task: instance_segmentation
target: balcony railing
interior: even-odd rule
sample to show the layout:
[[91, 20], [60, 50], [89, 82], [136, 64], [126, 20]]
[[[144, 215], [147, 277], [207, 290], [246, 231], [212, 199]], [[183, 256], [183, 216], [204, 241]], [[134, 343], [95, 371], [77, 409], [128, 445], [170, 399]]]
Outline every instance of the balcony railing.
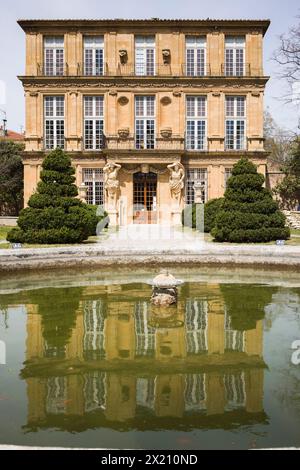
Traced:
[[181, 69], [179, 75], [181, 75], [189, 77], [200, 77], [211, 76], [211, 65], [209, 64], [198, 64], [184, 63], [181, 65]]
[[225, 138], [225, 142], [224, 145], [225, 151], [244, 151], [248, 149], [248, 140], [244, 135], [243, 137], [237, 138]]
[[66, 63], [57, 65], [41, 64], [37, 64], [37, 76], [84, 76], [89, 77], [112, 76], [120, 76], [151, 77], [155, 76], [166, 77], [188, 77], [192, 78], [211, 77], [253, 77], [262, 76], [263, 72], [261, 68], [255, 67], [248, 63], [236, 65], [224, 63], [219, 67], [212, 64], [196, 64], [192, 66], [186, 63], [178, 64], [169, 63], [141, 64], [128, 63], [124, 64], [118, 63], [114, 68], [106, 62], [101, 65], [78, 63], [75, 68], [71, 67]]
[[38, 64], [37, 67], [37, 72], [38, 76], [69, 76], [69, 67], [67, 63], [63, 63], [58, 65], [54, 63], [55, 64]]
[[150, 137], [142, 142], [138, 141], [135, 135], [129, 135], [125, 138], [118, 135], [106, 135], [105, 139], [106, 143], [106, 148], [110, 149], [127, 150], [184, 150], [184, 138], [178, 135], [173, 135], [167, 138], [157, 135]]

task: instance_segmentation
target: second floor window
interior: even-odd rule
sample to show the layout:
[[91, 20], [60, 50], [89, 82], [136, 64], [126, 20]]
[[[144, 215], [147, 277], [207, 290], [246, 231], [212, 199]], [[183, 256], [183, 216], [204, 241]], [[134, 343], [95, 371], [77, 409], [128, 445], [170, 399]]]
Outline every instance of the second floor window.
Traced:
[[44, 124], [45, 148], [48, 149], [60, 148], [64, 148], [64, 96], [48, 96], [44, 98]]
[[84, 75], [91, 76], [104, 75], [104, 40], [103, 36], [85, 36], [84, 39]]
[[202, 96], [188, 96], [186, 99], [186, 148], [189, 150], [206, 150], [206, 118], [207, 114], [206, 107], [206, 97]]
[[202, 76], [206, 75], [206, 63], [205, 65], [206, 57], [206, 41], [205, 37], [190, 36], [186, 38], [186, 76]]
[[137, 149], [155, 149], [155, 96], [135, 96], [135, 145]]
[[103, 96], [85, 96], [84, 99], [84, 148], [87, 150], [98, 150], [103, 148]]
[[241, 36], [227, 36], [225, 39], [225, 68], [224, 72], [226, 76], [245, 76], [245, 37]]
[[155, 75], [155, 36], [136, 36], [135, 41], [135, 75], [144, 75], [151, 76]]
[[241, 150], [245, 149], [245, 134], [246, 120], [245, 97], [241, 96], [226, 96], [225, 113], [226, 117], [225, 128], [225, 146], [226, 150]]
[[59, 76], [64, 75], [64, 37], [44, 37], [44, 74], [48, 76]]

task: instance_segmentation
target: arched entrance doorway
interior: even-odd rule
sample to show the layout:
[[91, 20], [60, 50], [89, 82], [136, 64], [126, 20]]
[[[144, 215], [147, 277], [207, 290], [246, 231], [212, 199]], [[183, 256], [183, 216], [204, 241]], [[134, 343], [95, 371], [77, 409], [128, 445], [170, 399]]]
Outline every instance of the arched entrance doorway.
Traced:
[[133, 222], [143, 224], [153, 224], [157, 223], [157, 175], [151, 172], [147, 173], [138, 172], [133, 174]]

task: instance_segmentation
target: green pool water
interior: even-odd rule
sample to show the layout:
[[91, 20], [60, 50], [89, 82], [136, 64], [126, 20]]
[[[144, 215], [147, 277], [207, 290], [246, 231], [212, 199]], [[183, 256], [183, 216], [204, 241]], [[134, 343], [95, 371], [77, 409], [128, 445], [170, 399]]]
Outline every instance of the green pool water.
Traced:
[[158, 271], [154, 269], [147, 272], [137, 270], [126, 271], [60, 272], [38, 273], [0, 278], [0, 345], [6, 352], [6, 364], [0, 364], [0, 444], [108, 448], [181, 449], [238, 449], [295, 446], [300, 447], [300, 365], [296, 364], [292, 343], [300, 338], [300, 276], [294, 273], [217, 270], [169, 270], [185, 282], [178, 290], [178, 305], [163, 310], [151, 305], [151, 279]]

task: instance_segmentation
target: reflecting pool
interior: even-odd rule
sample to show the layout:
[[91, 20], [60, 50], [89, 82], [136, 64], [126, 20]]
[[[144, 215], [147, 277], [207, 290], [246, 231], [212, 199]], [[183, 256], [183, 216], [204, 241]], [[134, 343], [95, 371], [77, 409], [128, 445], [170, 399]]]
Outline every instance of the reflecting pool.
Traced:
[[6, 365], [0, 365], [0, 443], [22, 445], [127, 448], [176, 449], [238, 449], [287, 446], [300, 446], [300, 366], [292, 363], [292, 343], [300, 338], [300, 276], [287, 274], [239, 273], [226, 270], [217, 274], [208, 269], [202, 273], [189, 271], [177, 273], [185, 282], [178, 290], [178, 304], [170, 307], [170, 316], [160, 315], [160, 310], [150, 304], [151, 286], [147, 283], [155, 273], [132, 272], [51, 273], [0, 280], [0, 340], [6, 349]]

